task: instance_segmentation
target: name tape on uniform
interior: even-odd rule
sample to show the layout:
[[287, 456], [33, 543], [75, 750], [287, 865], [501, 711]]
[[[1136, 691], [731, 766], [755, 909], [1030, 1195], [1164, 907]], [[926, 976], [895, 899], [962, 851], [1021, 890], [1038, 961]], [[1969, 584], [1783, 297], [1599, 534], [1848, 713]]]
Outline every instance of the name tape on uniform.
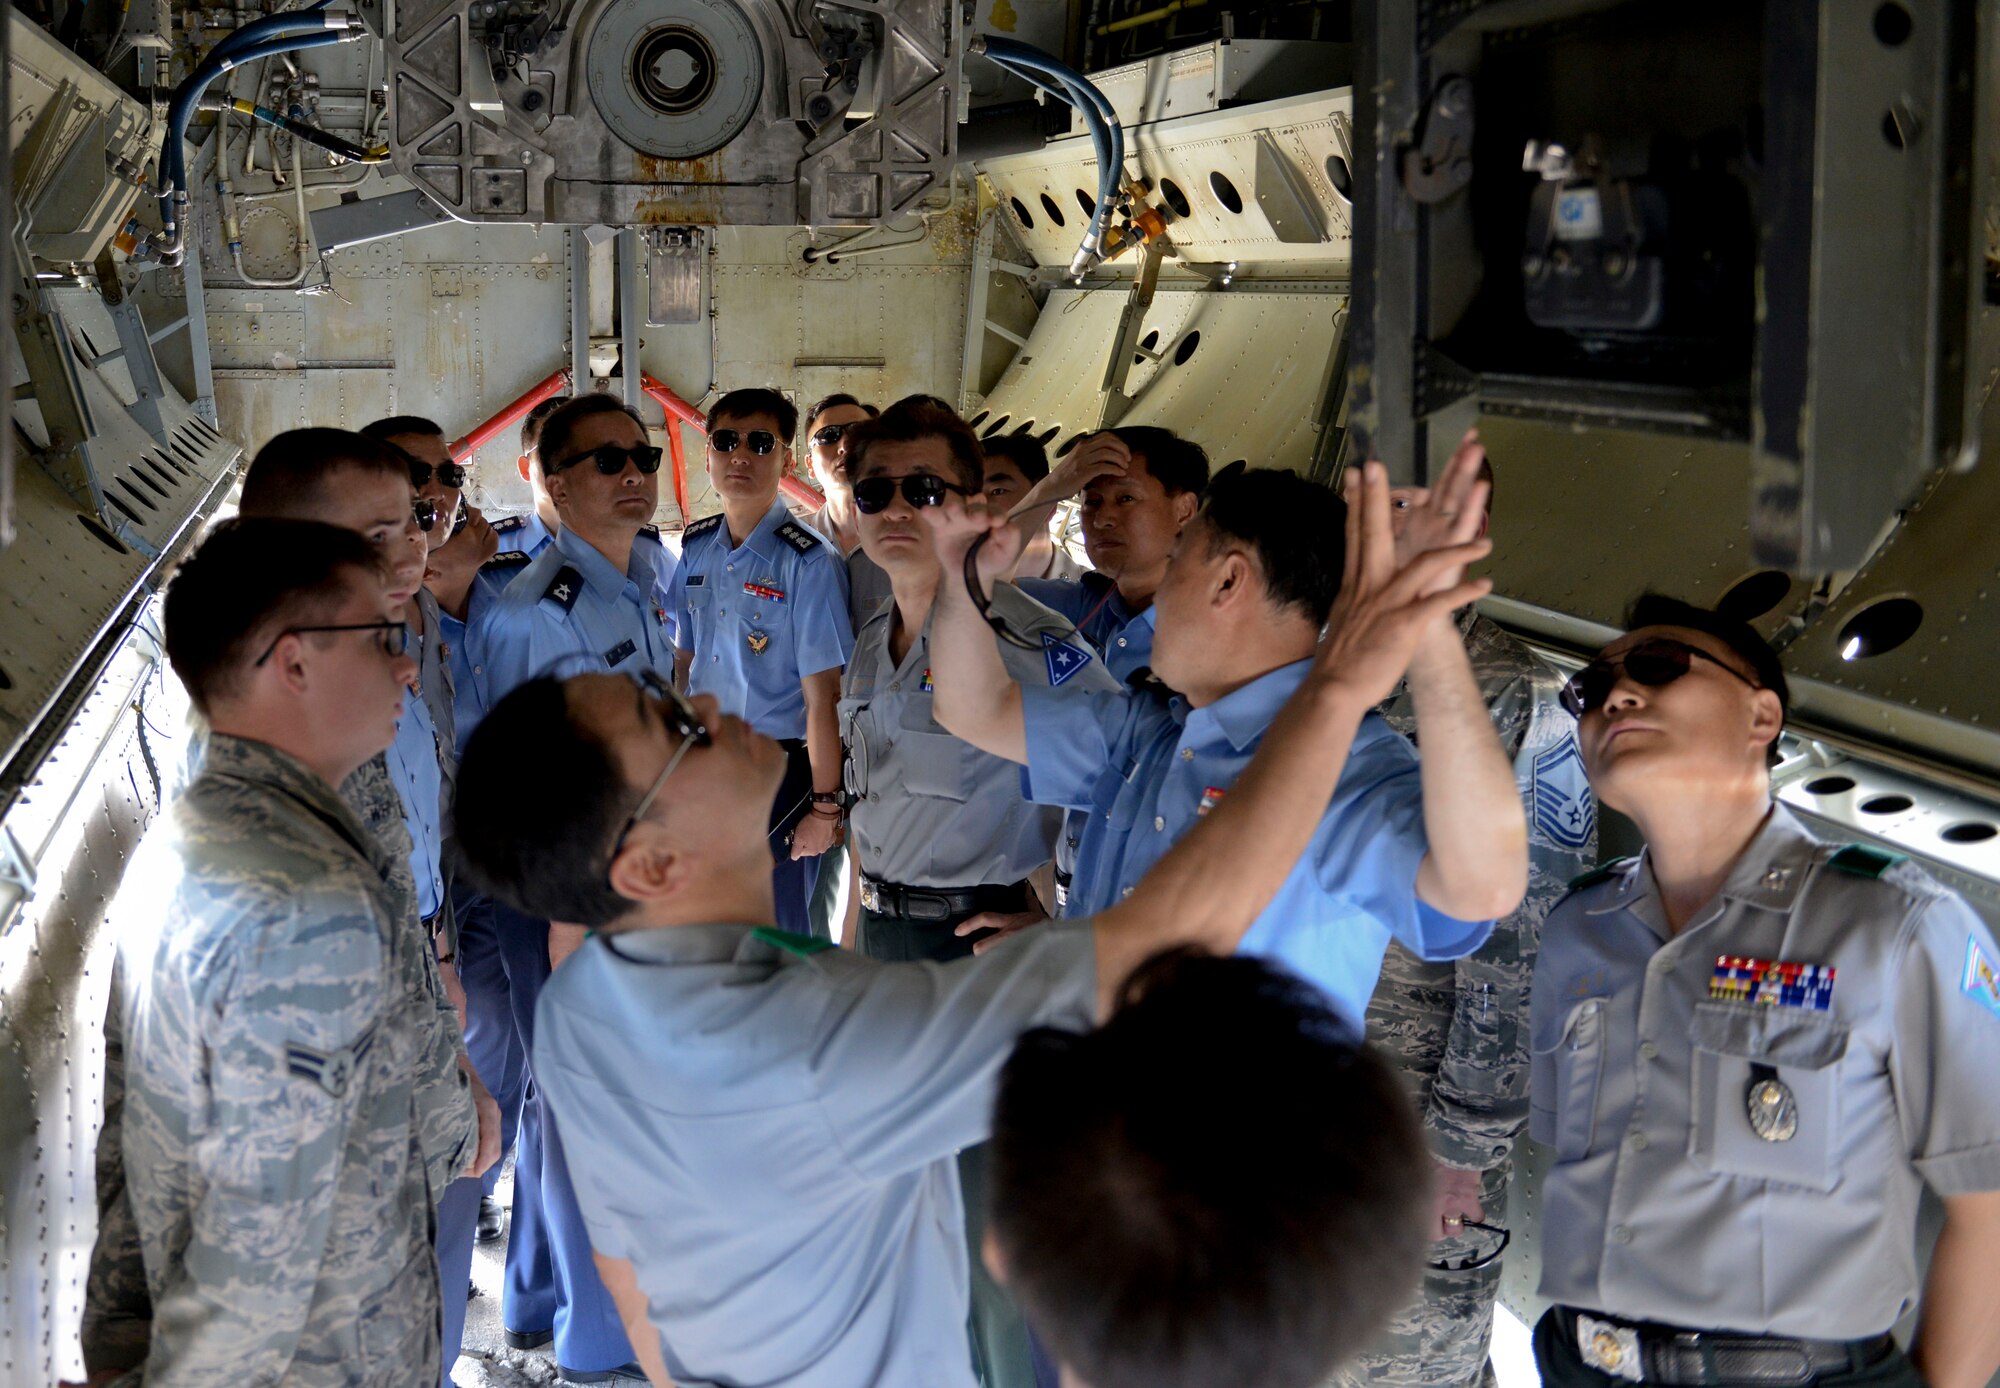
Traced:
[[1823, 1012], [1829, 1010], [1837, 973], [1835, 966], [1766, 960], [1743, 956], [1722, 955], [1716, 960], [1709, 989], [1711, 999]]

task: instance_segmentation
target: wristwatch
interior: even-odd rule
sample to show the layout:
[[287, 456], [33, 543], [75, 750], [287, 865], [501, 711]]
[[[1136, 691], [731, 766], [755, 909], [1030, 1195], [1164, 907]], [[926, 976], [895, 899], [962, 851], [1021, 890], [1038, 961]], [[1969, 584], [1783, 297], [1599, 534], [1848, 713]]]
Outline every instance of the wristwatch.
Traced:
[[810, 792], [809, 799], [817, 813], [817, 806], [830, 805], [835, 807], [837, 811], [844, 811], [850, 802], [850, 796], [844, 791], [815, 792]]

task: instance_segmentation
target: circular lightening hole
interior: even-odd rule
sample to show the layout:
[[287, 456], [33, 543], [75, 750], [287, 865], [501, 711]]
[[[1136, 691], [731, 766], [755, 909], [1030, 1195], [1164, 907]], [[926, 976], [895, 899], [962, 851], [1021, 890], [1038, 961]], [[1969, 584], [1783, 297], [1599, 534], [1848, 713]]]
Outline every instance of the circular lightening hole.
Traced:
[[1352, 204], [1352, 193], [1353, 179], [1350, 163], [1343, 155], [1336, 153], [1328, 156], [1325, 165], [1325, 171], [1337, 195], [1344, 201]]
[[1196, 330], [1188, 333], [1181, 341], [1174, 351], [1172, 359], [1175, 366], [1183, 365], [1195, 354], [1200, 342], [1200, 332]]
[[129, 553], [126, 546], [94, 516], [79, 513], [78, 518], [80, 524], [91, 534], [108, 548], [119, 554]]
[[1024, 229], [1031, 230], [1035, 227], [1031, 214], [1025, 204], [1018, 198], [1010, 198], [1011, 207]]
[[1895, 597], [1877, 601], [1857, 612], [1839, 631], [1839, 654], [1843, 661], [1863, 660], [1887, 653], [1906, 643], [1920, 627], [1924, 614], [1920, 604], [1909, 598]]
[[1081, 188], [1076, 188], [1075, 193], [1076, 199], [1083, 214], [1086, 218], [1093, 217], [1096, 211], [1096, 199], [1092, 194]]
[[994, 437], [1005, 427], [1011, 417], [1007, 415], [1001, 415], [990, 423], [984, 430], [984, 437]]
[[1736, 619], [1748, 622], [1769, 613], [1789, 595], [1792, 585], [1791, 576], [1779, 570], [1764, 570], [1749, 575], [1733, 585], [1716, 604], [1716, 610]]
[[1050, 194], [1045, 192], [1040, 195], [1040, 201], [1047, 216], [1055, 226], [1060, 227], [1066, 225], [1066, 219], [1059, 205]]
[[1192, 209], [1190, 201], [1178, 185], [1172, 179], [1162, 179], [1160, 186], [1161, 195], [1176, 216], [1182, 218], [1190, 217]]
[[1862, 812], [1874, 815], [1897, 814], [1913, 808], [1914, 802], [1909, 796], [1893, 793], [1874, 796], [1860, 803], [1859, 808]]
[[1968, 821], [1949, 825], [1940, 831], [1940, 838], [1948, 842], [1959, 844], [1970, 844], [1988, 841], [2000, 834], [2000, 829], [1989, 823], [1977, 821]]
[[1816, 795], [1834, 795], [1852, 791], [1856, 784], [1851, 778], [1840, 775], [1830, 775], [1816, 778], [1805, 783], [1804, 788], [1807, 792]]
[[1220, 171], [1213, 171], [1209, 178], [1210, 187], [1219, 202], [1232, 214], [1241, 213], [1244, 205], [1241, 196], [1229, 178]]
[[1159, 339], [1159, 333], [1156, 329], [1149, 331], [1141, 341], [1140, 345], [1142, 352], [1134, 355], [1134, 365], [1142, 365], [1149, 359], [1144, 353], [1150, 353], [1156, 350]]
[[1892, 2], [1879, 5], [1873, 16], [1873, 28], [1876, 38], [1884, 47], [1897, 48], [1909, 39], [1913, 29], [1913, 22], [1908, 10], [1902, 4]]

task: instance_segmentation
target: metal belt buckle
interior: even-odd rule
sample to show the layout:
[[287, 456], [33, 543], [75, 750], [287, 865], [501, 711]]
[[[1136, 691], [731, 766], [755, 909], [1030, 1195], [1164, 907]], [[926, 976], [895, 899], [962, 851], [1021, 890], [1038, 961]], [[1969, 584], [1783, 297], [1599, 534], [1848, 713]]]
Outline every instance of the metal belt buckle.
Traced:
[[880, 893], [875, 883], [863, 877], [860, 884], [861, 902], [863, 907], [871, 912], [882, 913]]
[[1579, 1312], [1576, 1317], [1578, 1347], [1585, 1364], [1606, 1373], [1633, 1382], [1643, 1381], [1639, 1337], [1636, 1329], [1617, 1325]]

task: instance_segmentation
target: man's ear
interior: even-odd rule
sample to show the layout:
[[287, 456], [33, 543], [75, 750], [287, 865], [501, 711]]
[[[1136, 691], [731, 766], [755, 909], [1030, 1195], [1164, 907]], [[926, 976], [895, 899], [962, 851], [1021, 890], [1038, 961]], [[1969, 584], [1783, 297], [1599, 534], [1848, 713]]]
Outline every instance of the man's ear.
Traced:
[[1254, 581], [1258, 575], [1249, 555], [1239, 548], [1229, 548], [1222, 557], [1213, 576], [1212, 602], [1215, 607], [1222, 608], [1235, 604], [1252, 594], [1256, 586]]
[[1784, 723], [1784, 710], [1776, 693], [1768, 689], [1759, 689], [1752, 693], [1751, 723], [1750, 727], [1752, 739], [1760, 748], [1769, 746], [1781, 733]]
[[688, 878], [685, 856], [676, 851], [659, 824], [643, 819], [631, 828], [620, 851], [610, 864], [607, 875], [609, 883], [618, 894], [637, 904], [650, 904], [669, 899], [685, 888]]
[[1178, 527], [1184, 528], [1192, 519], [1199, 509], [1201, 497], [1194, 491], [1187, 491], [1176, 495], [1172, 500], [1173, 510]]
[[552, 503], [559, 511], [567, 506], [569, 478], [566, 470], [552, 475], [545, 475], [545, 487]]
[[527, 453], [523, 453], [518, 456], [517, 465], [518, 473], [522, 481], [532, 483], [532, 477], [530, 457]]
[[304, 637], [293, 632], [279, 636], [264, 669], [275, 672], [285, 690], [294, 695], [304, 695], [313, 684], [309, 660], [309, 648]]

